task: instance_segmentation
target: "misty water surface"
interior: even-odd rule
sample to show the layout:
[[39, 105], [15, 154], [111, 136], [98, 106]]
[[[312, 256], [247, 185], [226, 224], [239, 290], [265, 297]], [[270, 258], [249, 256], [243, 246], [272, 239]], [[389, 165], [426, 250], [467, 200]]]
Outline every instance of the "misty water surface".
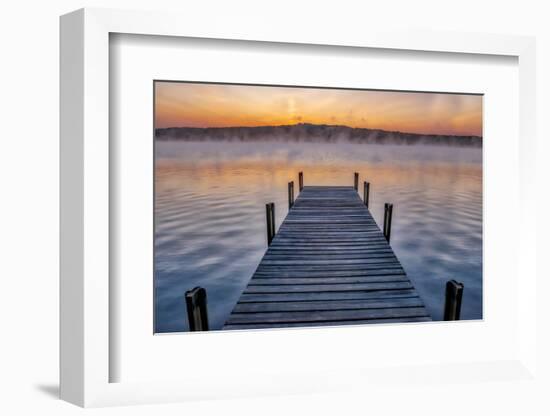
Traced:
[[183, 292], [196, 286], [206, 287], [211, 329], [220, 329], [248, 282], [266, 249], [265, 202], [275, 202], [277, 227], [287, 214], [287, 183], [291, 180], [297, 181], [298, 171], [304, 171], [305, 185], [353, 185], [353, 172], [360, 172], [360, 181], [367, 180], [371, 183], [371, 211], [378, 224], [382, 223], [384, 202], [392, 202], [394, 206], [391, 245], [434, 319], [442, 319], [445, 281], [454, 278], [465, 284], [461, 319], [481, 319], [482, 312], [482, 149], [476, 148], [352, 144], [348, 143], [205, 142], [156, 141], [155, 197], [155, 318], [156, 332], [188, 331]]

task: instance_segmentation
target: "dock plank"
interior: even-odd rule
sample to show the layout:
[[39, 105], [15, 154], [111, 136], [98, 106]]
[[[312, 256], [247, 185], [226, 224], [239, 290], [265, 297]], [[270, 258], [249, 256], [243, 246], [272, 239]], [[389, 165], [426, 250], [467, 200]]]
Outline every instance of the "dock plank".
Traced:
[[226, 322], [224, 329], [288, 328], [302, 326], [327, 326], [351, 324], [422, 322], [432, 319], [394, 252], [370, 213], [353, 187], [306, 186], [299, 194]]
[[417, 296], [412, 298], [401, 298], [377, 300], [350, 300], [330, 301], [292, 302], [247, 303], [241, 303], [236, 306], [234, 310], [234, 314], [239, 314], [265, 312], [294, 312], [299, 311], [303, 312], [307, 311], [316, 312], [324, 311], [347, 310], [379, 309], [420, 307], [424, 306], [422, 300]]
[[226, 323], [230, 325], [235, 324], [268, 323], [286, 323], [299, 322], [303, 323], [329, 321], [348, 321], [391, 318], [424, 317], [428, 316], [425, 307], [393, 308], [352, 310], [289, 312], [259, 312], [252, 314], [249, 313], [245, 314], [233, 313]]
[[344, 325], [382, 324], [401, 323], [426, 322], [432, 321], [430, 317], [425, 316], [427, 317], [409, 317], [405, 320], [402, 318], [396, 318], [376, 319], [349, 321], [350, 322], [336, 321], [310, 322], [305, 323], [301, 322], [287, 323], [278, 323], [272, 324], [268, 323], [254, 324], [233, 324], [224, 326], [224, 330], [241, 330], [264, 329], [291, 328], [302, 327], [339, 326]]

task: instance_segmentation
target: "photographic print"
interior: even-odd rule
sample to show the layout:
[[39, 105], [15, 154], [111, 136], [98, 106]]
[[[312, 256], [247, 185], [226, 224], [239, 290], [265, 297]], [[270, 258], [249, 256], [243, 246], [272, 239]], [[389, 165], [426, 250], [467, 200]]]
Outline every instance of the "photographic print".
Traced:
[[482, 219], [483, 137], [482, 95], [471, 94], [164, 81], [154, 81], [154, 217], [154, 320], [156, 333], [381, 324], [482, 319]]

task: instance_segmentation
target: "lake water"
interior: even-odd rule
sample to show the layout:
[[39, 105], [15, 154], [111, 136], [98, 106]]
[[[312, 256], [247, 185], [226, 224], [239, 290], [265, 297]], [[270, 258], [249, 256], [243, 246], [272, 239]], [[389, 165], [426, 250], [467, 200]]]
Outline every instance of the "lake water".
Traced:
[[378, 145], [335, 143], [208, 141], [196, 142], [156, 141], [155, 199], [155, 332], [176, 332], [188, 330], [184, 297], [185, 291], [199, 285], [207, 289], [209, 318], [212, 330], [221, 328], [266, 250], [265, 203], [275, 201], [277, 228], [287, 214], [287, 183], [294, 179], [296, 192], [298, 172], [303, 170], [305, 185], [353, 185], [353, 172], [360, 172], [360, 184], [365, 180], [371, 182], [370, 209], [378, 225], [382, 224], [384, 202], [394, 203], [391, 245], [434, 319], [442, 319], [446, 281], [453, 278], [465, 284], [461, 319], [482, 319], [482, 150], [478, 148]]

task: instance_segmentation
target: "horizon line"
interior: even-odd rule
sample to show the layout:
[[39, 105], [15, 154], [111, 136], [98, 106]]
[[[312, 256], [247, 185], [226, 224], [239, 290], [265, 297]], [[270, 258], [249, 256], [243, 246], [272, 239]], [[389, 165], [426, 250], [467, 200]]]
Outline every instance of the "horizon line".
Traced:
[[378, 131], [388, 133], [393, 133], [414, 135], [423, 136], [440, 136], [463, 137], [477, 137], [483, 139], [483, 135], [471, 134], [452, 134], [444, 133], [446, 134], [430, 133], [419, 133], [396, 130], [387, 130], [378, 128], [360, 127], [354, 127], [343, 124], [321, 124], [302, 122], [291, 124], [267, 125], [246, 126], [244, 125], [230, 126], [208, 126], [204, 127], [190, 126], [155, 127], [155, 131], [159, 129], [178, 129], [182, 128], [191, 129], [216, 129], [245, 128], [251, 129], [265, 127], [288, 127], [306, 125], [332, 127], [342, 127], [357, 130], [363, 130]]

